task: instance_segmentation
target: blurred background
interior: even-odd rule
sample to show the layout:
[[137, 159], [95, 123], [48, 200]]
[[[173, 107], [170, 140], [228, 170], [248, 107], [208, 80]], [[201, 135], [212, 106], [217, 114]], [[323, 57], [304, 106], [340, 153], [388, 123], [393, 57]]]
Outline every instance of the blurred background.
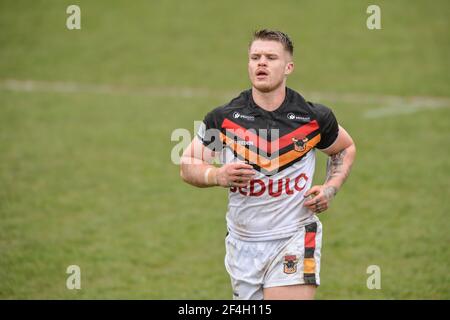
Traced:
[[[287, 84], [308, 99], [331, 107], [341, 123], [354, 138], [358, 151], [352, 174], [329, 210], [320, 216], [324, 227], [321, 279], [317, 299], [450, 299], [449, 204], [450, 81], [449, 1], [296, 1], [60, 1], [0, 0], [0, 299], [231, 299], [231, 285], [223, 264], [227, 194], [225, 188], [197, 189], [181, 182], [177, 165], [171, 162], [171, 150], [179, 141], [171, 141], [171, 133], [179, 127], [194, 132], [194, 121], [202, 120], [205, 114], [250, 87], [247, 75], [247, 47], [253, 31], [260, 28], [281, 29], [294, 41], [296, 69]], [[81, 30], [66, 29], [66, 8], [73, 3], [81, 8]], [[81, 290], [66, 289], [66, 267], [77, 264], [81, 270]], [[366, 25], [368, 5], [375, 4], [381, 8], [381, 30], [369, 30]], [[381, 290], [369, 290], [366, 285], [370, 264], [381, 268]], [[319, 155], [315, 183], [323, 182], [326, 157]]]

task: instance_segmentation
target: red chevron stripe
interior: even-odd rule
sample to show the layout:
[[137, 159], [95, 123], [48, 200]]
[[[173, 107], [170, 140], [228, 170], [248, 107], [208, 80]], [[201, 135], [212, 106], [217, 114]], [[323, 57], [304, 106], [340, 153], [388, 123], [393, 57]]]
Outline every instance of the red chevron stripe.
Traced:
[[262, 150], [267, 153], [272, 153], [277, 151], [293, 143], [292, 138], [300, 136], [300, 137], [304, 137], [313, 132], [319, 128], [318, 122], [314, 120], [300, 127], [278, 139], [269, 143], [268, 141], [253, 132], [242, 127], [232, 121], [228, 119], [224, 119], [222, 124], [222, 128], [229, 130], [234, 134], [240, 138], [247, 141], [252, 141], [257, 148]]

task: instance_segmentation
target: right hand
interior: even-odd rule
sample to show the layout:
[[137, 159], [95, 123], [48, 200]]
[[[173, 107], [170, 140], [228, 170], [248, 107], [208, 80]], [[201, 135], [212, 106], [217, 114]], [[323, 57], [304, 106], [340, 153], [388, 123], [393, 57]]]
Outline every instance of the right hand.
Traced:
[[241, 162], [236, 163], [228, 163], [219, 168], [216, 172], [217, 182], [220, 186], [228, 188], [231, 187], [246, 187], [251, 179], [255, 175], [255, 171], [251, 165]]

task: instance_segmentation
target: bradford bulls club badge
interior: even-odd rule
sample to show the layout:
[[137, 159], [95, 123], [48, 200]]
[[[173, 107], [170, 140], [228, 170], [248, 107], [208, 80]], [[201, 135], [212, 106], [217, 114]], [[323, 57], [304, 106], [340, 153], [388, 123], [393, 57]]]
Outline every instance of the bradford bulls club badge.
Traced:
[[286, 255], [283, 260], [284, 268], [284, 273], [289, 274], [295, 273], [297, 270], [297, 264], [298, 260], [296, 255]]
[[308, 138], [298, 139], [294, 137], [293, 136], [292, 140], [294, 143], [294, 150], [298, 152], [302, 152], [303, 151], [306, 149], [306, 143], [308, 140]]

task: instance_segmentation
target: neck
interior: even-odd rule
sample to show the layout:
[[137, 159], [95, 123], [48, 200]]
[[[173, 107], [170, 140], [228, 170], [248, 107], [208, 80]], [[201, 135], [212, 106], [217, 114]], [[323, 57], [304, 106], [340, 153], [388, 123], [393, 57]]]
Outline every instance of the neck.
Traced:
[[263, 109], [267, 111], [273, 111], [279, 108], [283, 102], [285, 98], [286, 92], [286, 88], [284, 84], [272, 91], [268, 92], [264, 92], [260, 91], [254, 87], [252, 87], [252, 96], [255, 103]]

